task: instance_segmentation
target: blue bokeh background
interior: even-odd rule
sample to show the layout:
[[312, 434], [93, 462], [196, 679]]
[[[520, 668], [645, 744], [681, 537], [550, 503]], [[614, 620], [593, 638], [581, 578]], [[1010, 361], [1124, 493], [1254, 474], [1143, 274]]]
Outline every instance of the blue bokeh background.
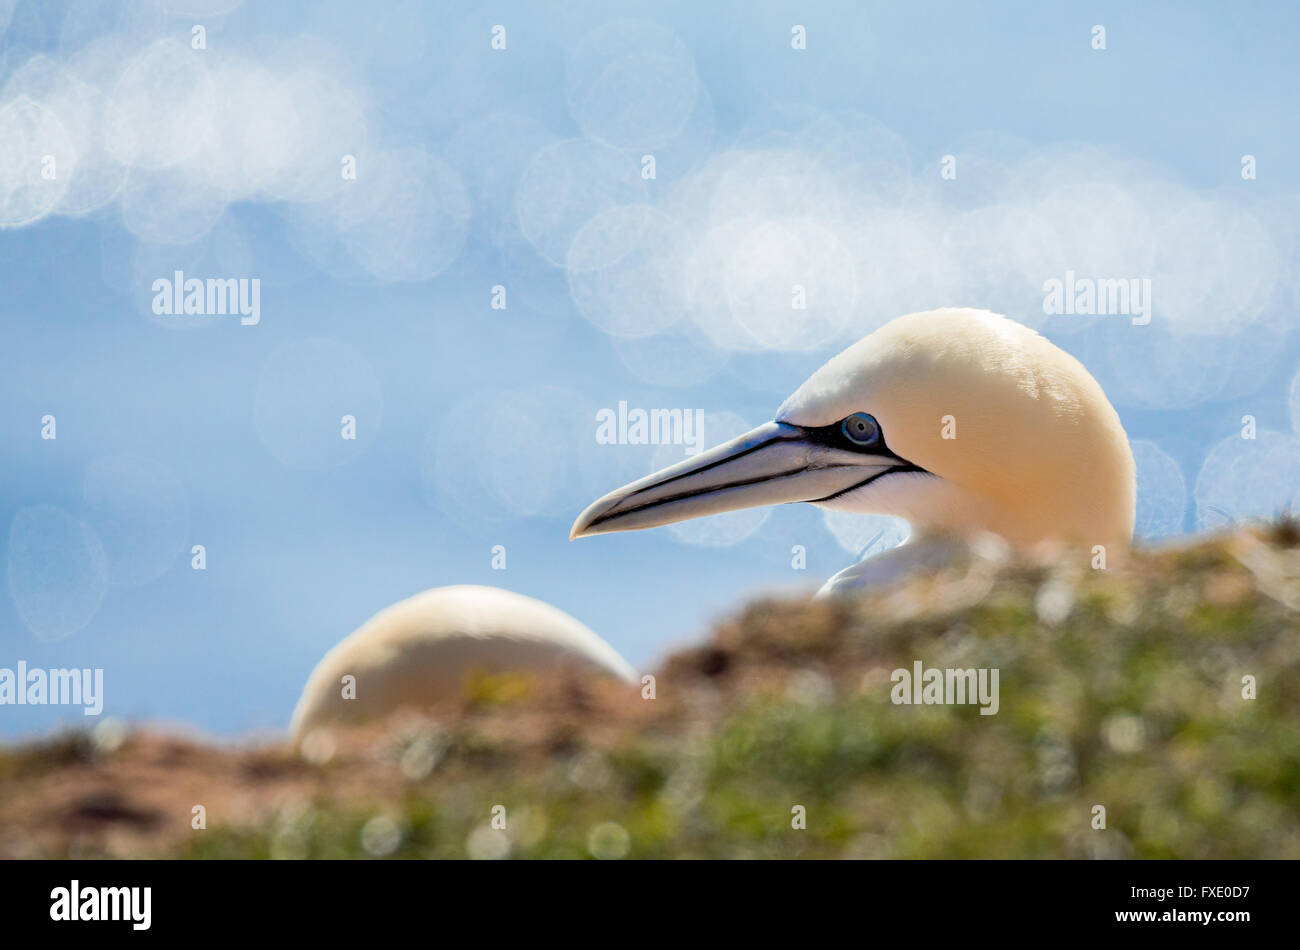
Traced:
[[[0, 666], [104, 667], [108, 715], [186, 723], [223, 735], [283, 727], [309, 670], [324, 651], [382, 607], [432, 585], [490, 583], [544, 599], [580, 618], [638, 666], [706, 633], [709, 623], [758, 593], [808, 589], [853, 559], [810, 506], [782, 507], [735, 545], [702, 545], [664, 529], [568, 542], [568, 525], [590, 499], [671, 458], [639, 446], [603, 446], [608, 463], [586, 479], [564, 475], [588, 456], [533, 470], [531, 459], [580, 432], [592, 406], [696, 407], [757, 424], [854, 331], [824, 347], [733, 354], [700, 385], [659, 387], [630, 373], [613, 340], [560, 294], [559, 305], [527, 306], [529, 280], [564, 290], [563, 274], [534, 259], [514, 278], [502, 247], [471, 228], [450, 266], [428, 279], [383, 279], [346, 258], [304, 256], [293, 208], [250, 192], [236, 194], [196, 243], [144, 248], [112, 201], [89, 214], [51, 215], [0, 231], [0, 576]], [[1202, 528], [1193, 489], [1207, 455], [1251, 414], [1262, 430], [1293, 434], [1291, 385], [1300, 364], [1295, 315], [1295, 156], [1300, 155], [1294, 50], [1300, 11], [1294, 4], [1130, 3], [659, 3], [622, 15], [601, 4], [128, 3], [145, 27], [105, 3], [0, 3], [0, 83], [37, 56], [69, 59], [69, 17], [83, 34], [119, 35], [128, 58], [160, 35], [189, 44], [191, 24], [203, 22], [214, 63], [231, 49], [276, 71], [275, 41], [308, 32], [345, 62], [376, 142], [440, 157], [465, 123], [498, 110], [532, 118], [558, 139], [581, 135], [565, 98], [565, 61], [589, 32], [626, 14], [673, 31], [688, 51], [713, 108], [712, 133], [693, 158], [699, 164], [772, 124], [779, 103], [869, 114], [905, 142], [913, 178], [936, 177], [937, 158], [980, 133], [1016, 142], [1021, 154], [1096, 149], [1190, 195], [1249, 210], [1266, 222], [1279, 273], [1265, 300], [1236, 322], [1231, 293], [1214, 295], [1214, 332], [1184, 335], [1189, 377], [1230, 362], [1234, 378], [1174, 405], [1115, 397], [1130, 438], [1154, 443], [1175, 462], [1185, 484], [1158, 478], [1143, 489], [1182, 511], [1177, 530]], [[258, 392], [272, 353], [310, 337], [345, 343], [339, 386], [363, 394], [376, 385], [380, 404], [360, 419], [356, 453], [308, 469], [286, 465], [256, 427], [260, 398], [282, 409], [290, 397]], [[16, 567], [11, 527], [19, 511], [53, 505], [97, 531], [110, 559], [166, 555], [165, 569], [143, 583], [108, 581], [101, 596], [59, 573], [77, 570], [75, 551]], [[260, 277], [262, 323], [251, 328], [229, 319], [180, 330], [150, 315], [149, 278], [168, 276], [176, 265], [196, 276]], [[124, 457], [156, 463], [182, 492], [183, 531], [129, 489], [140, 468], [101, 477], [156, 520], [139, 537], [88, 501], [87, 478], [98, 460]], [[54, 640], [36, 635], [18, 608], [21, 600], [49, 613], [65, 589], [98, 603], [86, 625]], [[558, 477], [528, 516], [493, 502], [476, 455], [525, 483]], [[0, 707], [0, 735], [19, 736], [84, 721], [76, 708]], [[1068, 328], [1039, 316], [1034, 323], [1093, 368], [1106, 328]], [[1296, 487], [1264, 474], [1230, 515], [1268, 513]], [[577, 396], [571, 417], [512, 400], [540, 385]], [[910, 310], [946, 303], [1005, 308], [1003, 299], [926, 300], [921, 293]], [[493, 311], [488, 288], [502, 282], [522, 303]], [[791, 24], [807, 26], [808, 50], [790, 50]], [[1259, 179], [1242, 181], [1240, 158], [1257, 155]], [[190, 570], [190, 545], [206, 546], [207, 570]], [[507, 50], [490, 49], [492, 25], [507, 26]], [[1090, 48], [1092, 25], [1106, 25], [1108, 49]], [[57, 440], [41, 439], [41, 416], [57, 416]], [[794, 544], [806, 546], [807, 571], [790, 569]], [[458, 405], [491, 407], [480, 428]], [[492, 546], [506, 546], [507, 570], [491, 569]], [[1111, 361], [1113, 373], [1141, 374], [1140, 362]], [[666, 169], [650, 200], [678, 180]], [[247, 272], [220, 270], [229, 259], [252, 263]], [[402, 239], [378, 228], [375, 241]]]

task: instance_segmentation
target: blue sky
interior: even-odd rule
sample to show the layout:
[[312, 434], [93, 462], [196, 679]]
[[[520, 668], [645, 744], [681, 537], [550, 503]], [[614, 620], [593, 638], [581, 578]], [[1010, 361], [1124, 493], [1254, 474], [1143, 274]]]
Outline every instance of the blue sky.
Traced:
[[[661, 3], [622, 18], [602, 4], [260, 4], [210, 0], [79, 3], [0, 0], [0, 116], [0, 232], [0, 667], [103, 667], [107, 715], [187, 723], [224, 736], [283, 727], [309, 671], [325, 650], [382, 607], [433, 585], [483, 582], [559, 605], [644, 667], [757, 593], [810, 589], [852, 560], [858, 530], [805, 505], [569, 543], [570, 522], [595, 497], [682, 455], [680, 446], [597, 445], [595, 411], [619, 405], [703, 410], [709, 445], [761, 422], [827, 357], [890, 317], [943, 304], [989, 307], [1031, 324], [1082, 359], [1111, 394], [1139, 456], [1141, 532], [1166, 536], [1278, 510], [1300, 486], [1297, 422], [1297, 86], [1291, 60], [1300, 12], [1293, 4], [906, 4]], [[1154, 280], [1152, 323], [1042, 313], [1042, 283], [1065, 273]], [[224, 316], [186, 320], [153, 313], [154, 280], [185, 275], [260, 280], [260, 323]], [[83, 719], [75, 708], [0, 707], [0, 736], [27, 735]], [[765, 294], [792, 275], [812, 288], [808, 326], [773, 323]], [[53, 182], [30, 175], [47, 152], [65, 160]], [[356, 415], [357, 440], [339, 439], [342, 414]], [[1261, 438], [1242, 440], [1242, 416], [1255, 416]], [[791, 570], [791, 546], [807, 548], [807, 570]], [[205, 546], [207, 570], [191, 570], [192, 545]], [[492, 546], [506, 547], [507, 570], [491, 569]], [[940, 177], [943, 155], [956, 157], [956, 180]], [[791, 49], [793, 26], [806, 27], [806, 50]], [[656, 155], [657, 177], [642, 178], [643, 154]], [[1257, 178], [1242, 179], [1242, 155], [1255, 156]], [[345, 155], [357, 160], [355, 182], [338, 172]], [[1093, 25], [1106, 27], [1106, 50], [1092, 48]], [[43, 416], [55, 416], [57, 439], [42, 439]], [[491, 48], [493, 26], [505, 26], [506, 49]], [[505, 310], [490, 306], [495, 285], [507, 290]]]

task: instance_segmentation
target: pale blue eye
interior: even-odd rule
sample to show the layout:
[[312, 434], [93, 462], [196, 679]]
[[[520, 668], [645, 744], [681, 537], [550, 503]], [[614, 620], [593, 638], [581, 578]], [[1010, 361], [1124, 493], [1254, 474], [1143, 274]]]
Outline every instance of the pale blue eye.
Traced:
[[850, 441], [857, 445], [866, 446], [872, 445], [879, 441], [880, 429], [876, 421], [871, 415], [864, 413], [855, 413], [844, 419], [841, 427], [844, 434]]

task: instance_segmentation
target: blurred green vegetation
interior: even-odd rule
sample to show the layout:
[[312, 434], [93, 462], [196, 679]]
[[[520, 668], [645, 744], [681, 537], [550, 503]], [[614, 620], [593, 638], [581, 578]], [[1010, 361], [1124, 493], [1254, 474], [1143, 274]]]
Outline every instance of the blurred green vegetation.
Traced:
[[[1104, 573], [1076, 565], [1007, 563], [972, 554], [965, 562], [884, 593], [848, 601], [759, 602], [719, 625], [710, 644], [671, 657], [656, 673], [654, 700], [630, 689], [600, 691], [575, 681], [551, 687], [502, 679], [476, 682], [460, 710], [386, 726], [363, 740], [303, 758], [285, 746], [245, 754], [235, 771], [250, 797], [265, 781], [270, 804], [257, 820], [228, 820], [214, 807], [207, 830], [190, 830], [187, 805], [175, 831], [142, 850], [195, 858], [649, 858], [732, 857], [979, 858], [1300, 858], [1300, 554], [1289, 526], [1142, 554]], [[926, 668], [998, 668], [998, 714], [981, 716], [977, 705], [895, 705], [890, 698], [892, 670]], [[0, 787], [57, 769], [55, 755], [82, 761], [84, 749], [66, 741], [0, 755]], [[1094, 807], [1105, 807], [1105, 829], [1094, 828]], [[1243, 696], [1243, 677], [1254, 677], [1255, 698]], [[791, 827], [801, 807], [807, 827]], [[111, 755], [130, 756], [131, 741]]]
[[[890, 596], [843, 604], [762, 603], [722, 626], [713, 645], [671, 660], [655, 684], [664, 712], [594, 732], [574, 729], [562, 750], [521, 767], [506, 740], [490, 741], [473, 718], [428, 727], [441, 751], [437, 763], [382, 806], [339, 809], [319, 800], [285, 812], [269, 827], [220, 828], [194, 836], [185, 853], [197, 857], [582, 857], [1227, 858], [1300, 857], [1300, 614], [1260, 588], [1293, 582], [1297, 554], [1281, 530], [1267, 544], [1254, 534], [1143, 556], [1125, 569], [1105, 573], [1056, 567], [963, 567]], [[976, 706], [892, 704], [888, 674], [917, 660], [929, 667], [999, 668], [1000, 711], [983, 717]], [[505, 830], [491, 828], [491, 807], [505, 806]], [[795, 805], [806, 810], [806, 829], [791, 827]], [[1096, 805], [1105, 806], [1106, 829], [1093, 828]], [[1255, 698], [1242, 696], [1246, 676], [1255, 677]]]

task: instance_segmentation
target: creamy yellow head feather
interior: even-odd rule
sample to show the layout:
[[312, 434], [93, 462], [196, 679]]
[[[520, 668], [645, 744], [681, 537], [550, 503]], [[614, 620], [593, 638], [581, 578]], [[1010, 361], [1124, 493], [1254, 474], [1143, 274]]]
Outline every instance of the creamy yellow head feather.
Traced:
[[[611, 493], [588, 507], [573, 524], [572, 537], [647, 527], [754, 505], [804, 501], [829, 507], [905, 517], [920, 531], [991, 531], [1020, 544], [1052, 539], [1089, 545], [1125, 545], [1131, 540], [1135, 514], [1135, 467], [1123, 426], [1097, 382], [1077, 360], [1025, 326], [986, 311], [951, 308], [901, 316], [829, 360], [785, 401], [773, 422]], [[865, 444], [849, 441], [841, 425], [855, 413], [867, 414], [879, 427], [880, 442]]]
[[[402, 707], [417, 709], [439, 700], [461, 698], [467, 677], [478, 673], [549, 672], [571, 664], [631, 682], [637, 674], [608, 643], [573, 617], [551, 605], [517, 593], [487, 586], [460, 585], [431, 589], [386, 608], [326, 653], [309, 677], [293, 715], [291, 731], [298, 740], [316, 727], [357, 723], [384, 717]], [[345, 696], [343, 679], [350, 676], [352, 690]]]
[[777, 413], [776, 420], [811, 427], [834, 422], [858, 410], [875, 416], [892, 451], [945, 481], [947, 486], [917, 484], [911, 500], [895, 491], [881, 507], [881, 513], [904, 515], [920, 527], [982, 527], [1019, 543], [1054, 538], [1101, 544], [1127, 543], [1132, 537], [1135, 513], [1135, 467], [1128, 440], [1117, 414], [1097, 382], [1078, 360], [1024, 325], [987, 311], [949, 308], [900, 316], [831, 359], [791, 395]]

